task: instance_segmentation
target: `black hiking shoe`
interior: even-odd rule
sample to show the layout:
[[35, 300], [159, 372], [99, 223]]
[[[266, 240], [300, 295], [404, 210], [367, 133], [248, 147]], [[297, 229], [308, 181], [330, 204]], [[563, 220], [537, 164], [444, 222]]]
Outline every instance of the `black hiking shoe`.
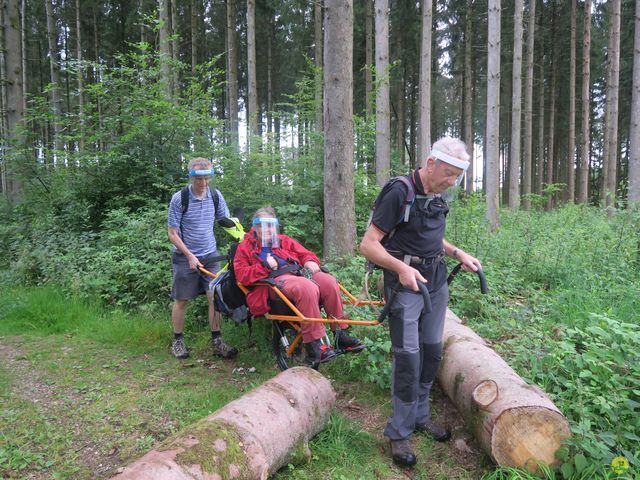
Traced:
[[436, 441], [441, 442], [448, 441], [451, 437], [451, 431], [445, 427], [434, 423], [427, 419], [424, 423], [417, 423], [415, 427], [415, 431], [428, 434]]
[[172, 352], [175, 357], [179, 359], [185, 359], [189, 357], [189, 353], [186, 347], [183, 337], [178, 338], [174, 338], [172, 344]]
[[328, 362], [336, 357], [336, 353], [329, 345], [323, 344], [321, 340], [317, 338], [317, 340], [307, 343], [305, 345], [307, 356], [307, 360], [310, 365], [315, 368], [321, 363]]
[[219, 356], [228, 359], [235, 357], [238, 353], [237, 348], [231, 346], [225, 342], [223, 340], [221, 336], [219, 336], [212, 340], [212, 351], [213, 355]]
[[413, 467], [417, 462], [417, 460], [409, 439], [403, 439], [399, 440], [390, 440], [391, 452], [393, 462], [397, 465], [403, 467]]
[[335, 344], [337, 348], [345, 352], [356, 353], [360, 352], [364, 350], [365, 346], [361, 340], [357, 338], [349, 336], [346, 329], [338, 329], [335, 333]]

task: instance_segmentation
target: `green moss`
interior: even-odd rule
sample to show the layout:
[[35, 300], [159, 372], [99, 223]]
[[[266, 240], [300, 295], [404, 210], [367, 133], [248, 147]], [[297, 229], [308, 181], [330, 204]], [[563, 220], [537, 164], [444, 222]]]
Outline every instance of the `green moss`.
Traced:
[[287, 463], [298, 466], [310, 463], [312, 457], [311, 452], [309, 448], [307, 438], [302, 438], [294, 447], [291, 452], [287, 460]]
[[459, 373], [455, 376], [453, 393], [455, 399], [456, 397], [457, 399], [458, 395], [459, 389], [461, 385], [465, 380], [465, 376], [461, 373]]
[[[182, 432], [170, 442], [164, 445], [158, 450], [169, 450], [177, 448], [185, 448], [184, 452], [178, 454], [175, 459], [176, 463], [186, 467], [196, 464], [201, 466], [203, 472], [220, 474], [224, 480], [230, 479], [229, 466], [236, 465], [240, 473], [238, 479], [250, 478], [247, 458], [241, 446], [241, 438], [232, 426], [221, 421], [215, 421], [203, 421]], [[213, 446], [215, 442], [222, 440], [227, 444], [224, 451], [217, 451]], [[192, 444], [197, 439], [197, 444], [188, 447], [184, 445]]]

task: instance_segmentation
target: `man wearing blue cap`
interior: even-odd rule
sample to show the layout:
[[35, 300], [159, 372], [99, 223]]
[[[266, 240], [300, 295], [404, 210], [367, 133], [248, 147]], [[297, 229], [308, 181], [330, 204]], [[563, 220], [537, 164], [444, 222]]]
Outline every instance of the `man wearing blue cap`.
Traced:
[[168, 220], [168, 236], [173, 245], [172, 264], [173, 283], [171, 294], [174, 303], [172, 309], [172, 323], [174, 336], [172, 344], [172, 352], [176, 358], [183, 359], [190, 356], [184, 341], [183, 334], [187, 302], [206, 292], [209, 304], [208, 316], [212, 334], [212, 354], [228, 358], [234, 357], [239, 351], [222, 340], [220, 329], [220, 314], [214, 310], [212, 294], [207, 288], [208, 281], [198, 272], [198, 267], [203, 267], [212, 272], [217, 272], [221, 266], [215, 259], [218, 255], [216, 241], [213, 230], [215, 220], [230, 216], [228, 207], [220, 191], [208, 185], [214, 173], [211, 161], [205, 158], [198, 157], [191, 160], [188, 166], [190, 181], [189, 186], [174, 194], [169, 205]]

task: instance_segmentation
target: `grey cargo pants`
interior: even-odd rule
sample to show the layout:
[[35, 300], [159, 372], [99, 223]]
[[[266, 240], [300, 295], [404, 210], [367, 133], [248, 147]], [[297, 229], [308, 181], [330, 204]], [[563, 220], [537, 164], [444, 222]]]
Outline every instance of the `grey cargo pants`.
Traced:
[[400, 288], [389, 313], [389, 327], [392, 346], [393, 361], [392, 366], [392, 414], [384, 431], [385, 436], [393, 440], [405, 439], [410, 437], [414, 431], [416, 423], [421, 423], [429, 419], [429, 394], [441, 360], [443, 327], [448, 301], [448, 287], [446, 282], [436, 291], [431, 293], [432, 312], [428, 314], [423, 313], [423, 300], [421, 294]]

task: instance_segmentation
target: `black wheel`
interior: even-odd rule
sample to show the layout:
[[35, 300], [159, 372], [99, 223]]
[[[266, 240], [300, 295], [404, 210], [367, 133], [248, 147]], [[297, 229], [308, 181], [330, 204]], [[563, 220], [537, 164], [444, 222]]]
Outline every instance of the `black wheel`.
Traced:
[[305, 365], [306, 355], [303, 343], [299, 341], [294, 350], [292, 356], [288, 356], [286, 349], [292, 344], [298, 333], [289, 322], [283, 322], [273, 321], [272, 349], [276, 357], [276, 361], [279, 369], [283, 371], [293, 366], [301, 365]]

